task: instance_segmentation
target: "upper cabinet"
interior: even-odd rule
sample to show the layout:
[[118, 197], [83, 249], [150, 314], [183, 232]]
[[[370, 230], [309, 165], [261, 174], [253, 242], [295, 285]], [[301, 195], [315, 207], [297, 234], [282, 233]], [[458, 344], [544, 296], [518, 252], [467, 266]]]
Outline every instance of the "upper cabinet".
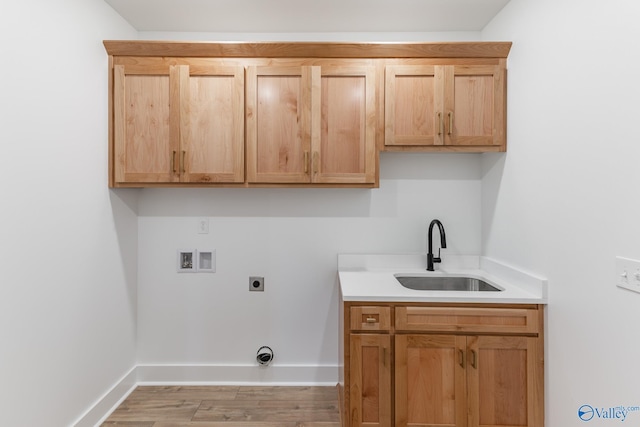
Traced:
[[315, 82], [319, 80], [320, 96], [313, 97], [316, 104], [313, 110], [312, 120], [315, 130], [312, 134], [312, 181], [320, 183], [375, 183], [377, 178], [375, 72], [374, 67], [362, 66], [326, 66], [317, 71]]
[[114, 184], [120, 184], [240, 182], [244, 181], [244, 71], [242, 67], [182, 64], [173, 65], [166, 61], [155, 59], [143, 59], [134, 63], [114, 65], [113, 81], [113, 166]]
[[231, 182], [236, 183], [244, 181], [244, 69], [239, 66], [182, 66], [185, 70], [182, 75], [180, 92], [183, 100], [180, 121], [181, 135], [180, 142], [182, 153], [185, 158], [180, 173], [182, 182]]
[[114, 69], [113, 110], [113, 166], [116, 183], [133, 182], [145, 183], [156, 182], [173, 182], [179, 177], [173, 171], [176, 167], [176, 159], [174, 155], [179, 148], [179, 121], [174, 120], [172, 125], [171, 117], [179, 114], [179, 99], [170, 100], [172, 93], [177, 93], [176, 69], [174, 67], [172, 79], [169, 66], [156, 70], [142, 67], [126, 70], [124, 65], [116, 65]]
[[375, 72], [372, 67], [360, 66], [317, 66], [283, 67], [248, 67], [247, 78], [247, 176], [249, 183], [259, 183], [376, 184], [375, 100]]
[[311, 142], [311, 82], [310, 67], [277, 67], [249, 67], [247, 74], [247, 175], [248, 183], [305, 183], [310, 182], [309, 158]]
[[505, 67], [499, 64], [493, 65], [394, 65], [386, 67], [385, 78], [385, 146], [389, 149], [419, 149], [435, 151], [505, 151], [506, 145]]
[[113, 187], [185, 186], [313, 186], [376, 187], [379, 179], [378, 156], [380, 151], [458, 151], [469, 152], [502, 151], [506, 150], [506, 58], [512, 43], [504, 42], [407, 43], [210, 43], [131, 41], [104, 41], [109, 57], [109, 99], [110, 103], [109, 184]]

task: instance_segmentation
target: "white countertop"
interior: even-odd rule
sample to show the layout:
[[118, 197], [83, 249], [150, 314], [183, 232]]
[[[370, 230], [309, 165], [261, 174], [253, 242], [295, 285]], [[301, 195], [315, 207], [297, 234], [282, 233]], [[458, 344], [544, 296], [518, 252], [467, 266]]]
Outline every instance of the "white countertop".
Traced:
[[[339, 254], [338, 259], [338, 274], [343, 301], [402, 302], [454, 302], [477, 303], [514, 303], [545, 304], [547, 300], [547, 280], [536, 275], [486, 257], [443, 255], [443, 262], [436, 265], [436, 272], [426, 272], [426, 254]], [[481, 279], [501, 289], [500, 292], [454, 291], [434, 291], [414, 290], [403, 287], [395, 278], [394, 274], [425, 276], [468, 276]]]

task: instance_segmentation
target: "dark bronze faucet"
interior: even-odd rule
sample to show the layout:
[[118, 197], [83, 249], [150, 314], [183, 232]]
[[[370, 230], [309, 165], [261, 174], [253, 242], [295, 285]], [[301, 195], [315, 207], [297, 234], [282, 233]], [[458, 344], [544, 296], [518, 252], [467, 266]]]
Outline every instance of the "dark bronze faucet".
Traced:
[[446, 248], [446, 239], [445, 232], [444, 228], [442, 224], [438, 219], [433, 219], [430, 224], [428, 231], [428, 243], [427, 266], [427, 271], [434, 271], [434, 263], [441, 263], [440, 253], [440, 247], [438, 251], [438, 257], [433, 257], [433, 250], [432, 233], [434, 225], [437, 225], [439, 230], [440, 236], [441, 248]]

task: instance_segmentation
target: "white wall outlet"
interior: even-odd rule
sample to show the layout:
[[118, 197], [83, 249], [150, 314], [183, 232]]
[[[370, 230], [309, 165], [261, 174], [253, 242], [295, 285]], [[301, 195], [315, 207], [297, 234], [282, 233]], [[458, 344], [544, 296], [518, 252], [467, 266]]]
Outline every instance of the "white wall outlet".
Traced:
[[616, 259], [616, 286], [640, 293], [640, 260], [631, 259], [617, 256]]
[[197, 268], [198, 272], [204, 272], [215, 273], [216, 269], [216, 253], [215, 249], [213, 250], [198, 250], [197, 255], [198, 264]]
[[177, 270], [179, 273], [190, 272], [197, 272], [197, 260], [196, 255], [197, 251], [194, 249], [179, 249], [177, 252]]
[[198, 221], [197, 226], [197, 230], [198, 234], [208, 234], [209, 232], [209, 219], [207, 218], [199, 218]]

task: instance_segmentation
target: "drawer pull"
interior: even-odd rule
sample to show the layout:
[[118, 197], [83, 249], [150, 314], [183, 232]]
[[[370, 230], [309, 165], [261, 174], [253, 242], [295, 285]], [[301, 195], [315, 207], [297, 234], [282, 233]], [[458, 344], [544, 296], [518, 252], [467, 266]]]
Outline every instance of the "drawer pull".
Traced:
[[360, 306], [358, 307], [351, 307], [350, 310], [351, 315], [349, 322], [351, 331], [389, 331], [391, 326], [390, 311], [389, 307], [369, 306]]

